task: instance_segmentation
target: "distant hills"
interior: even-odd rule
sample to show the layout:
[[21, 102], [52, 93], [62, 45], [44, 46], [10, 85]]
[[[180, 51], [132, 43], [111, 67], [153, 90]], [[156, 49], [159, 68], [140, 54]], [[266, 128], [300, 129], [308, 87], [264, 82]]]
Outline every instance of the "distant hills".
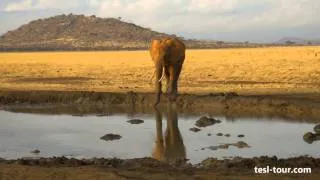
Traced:
[[288, 45], [292, 44], [307, 45], [319, 45], [320, 43], [320, 39], [318, 40], [314, 39], [316, 40], [309, 40], [300, 38], [292, 37], [286, 37], [284, 38], [283, 38], [276, 42], [276, 44], [288, 44]]
[[[124, 50], [147, 49], [152, 39], [161, 37], [176, 36], [168, 34], [154, 31], [152, 29], [139, 26], [132, 23], [125, 22], [115, 18], [101, 18], [94, 16], [75, 15], [71, 14], [67, 15], [60, 15], [44, 19], [39, 19], [24, 25], [15, 30], [6, 33], [0, 37], [0, 51], [48, 51], [87, 50]], [[186, 39], [180, 37], [186, 44], [188, 48], [218, 48], [241, 47], [254, 47], [267, 46], [260, 44], [255, 44], [247, 42], [235, 42], [211, 41]], [[284, 44], [291, 39], [282, 39], [278, 44]]]

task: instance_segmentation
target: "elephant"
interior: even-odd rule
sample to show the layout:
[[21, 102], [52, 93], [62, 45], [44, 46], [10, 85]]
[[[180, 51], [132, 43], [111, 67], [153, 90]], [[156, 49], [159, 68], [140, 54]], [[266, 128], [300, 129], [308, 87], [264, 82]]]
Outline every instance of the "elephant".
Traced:
[[155, 108], [156, 126], [156, 136], [155, 145], [153, 148], [152, 153], [152, 157], [160, 161], [166, 162], [170, 164], [182, 164], [186, 163], [186, 149], [183, 142], [183, 139], [178, 126], [178, 114], [176, 108], [171, 104], [169, 104], [166, 115], [167, 115], [167, 127], [164, 135], [163, 136], [162, 127], [162, 116], [160, 112], [157, 108]]
[[151, 45], [149, 50], [150, 54], [155, 66], [155, 74], [156, 78], [155, 82], [156, 100], [154, 106], [158, 105], [160, 101], [160, 97], [162, 93], [162, 85], [161, 81], [165, 74], [167, 82], [167, 93], [170, 102], [176, 101], [178, 88], [178, 85], [177, 85], [180, 73], [185, 59], [185, 55], [186, 47], [182, 41], [177, 38], [173, 37], [166, 37], [168, 38], [156, 39], [152, 40]]

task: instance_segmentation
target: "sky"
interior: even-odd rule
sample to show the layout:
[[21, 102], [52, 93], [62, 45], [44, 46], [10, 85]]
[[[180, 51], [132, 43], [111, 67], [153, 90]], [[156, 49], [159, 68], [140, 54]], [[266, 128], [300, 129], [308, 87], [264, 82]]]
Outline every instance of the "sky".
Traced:
[[141, 26], [150, 28], [156, 31], [174, 34], [190, 39], [204, 39], [230, 41], [269, 42], [274, 42], [284, 37], [295, 37], [307, 39], [320, 39], [320, 0], [0, 0], [0, 34], [3, 34], [9, 30], [13, 30], [30, 21], [35, 19], [48, 17], [61, 14], [67, 14], [71, 13], [76, 14], [95, 15], [99, 17], [121, 17], [123, 21], [134, 23]]

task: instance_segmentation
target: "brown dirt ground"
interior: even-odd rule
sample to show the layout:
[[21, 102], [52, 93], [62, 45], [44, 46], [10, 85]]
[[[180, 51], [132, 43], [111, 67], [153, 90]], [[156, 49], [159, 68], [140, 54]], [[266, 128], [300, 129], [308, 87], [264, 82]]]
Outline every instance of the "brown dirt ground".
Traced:
[[[2, 160], [0, 163], [0, 178], [8, 180], [15, 179], [23, 179], [28, 180], [53, 179], [60, 180], [75, 179], [79, 180], [86, 179], [144, 179], [148, 180], [151, 179], [155, 180], [166, 179], [198, 179], [196, 180], [207, 179], [318, 179], [320, 175], [320, 159], [316, 159], [308, 157], [301, 157], [286, 159], [278, 159], [275, 157], [264, 157], [247, 159], [243, 158], [235, 158], [231, 160], [218, 160], [210, 158], [196, 165], [169, 165], [150, 158], [144, 158], [123, 160], [119, 159], [91, 159], [83, 160], [69, 159], [62, 157], [56, 158], [25, 159], [11, 160]], [[261, 167], [272, 166], [279, 167], [308, 167], [312, 168], [312, 173], [308, 174], [254, 174], [254, 166]]]
[[[179, 83], [180, 95], [176, 103], [179, 111], [185, 113], [206, 112], [213, 115], [223, 115], [230, 119], [238, 117], [282, 117], [289, 120], [315, 122], [320, 122], [320, 99], [319, 76], [320, 59], [316, 54], [320, 51], [320, 47], [303, 47], [285, 48], [232, 49], [224, 50], [188, 50], [186, 62]], [[152, 105], [154, 101], [153, 86], [150, 82], [153, 71], [153, 66], [147, 51], [123, 52], [36, 53], [0, 53], [0, 109], [21, 112], [53, 114], [59, 113], [70, 114], [85, 114], [92, 113], [103, 115], [119, 112], [130, 113], [147, 113], [153, 111]], [[88, 160], [83, 161], [60, 159], [46, 159], [38, 162], [21, 160], [7, 161], [0, 160], [0, 179], [149, 179], [320, 179], [319, 159], [303, 157], [283, 160], [263, 157], [256, 159], [237, 159], [230, 161], [218, 161], [211, 158], [199, 165], [187, 166], [171, 166], [148, 158], [127, 160], [102, 160], [93, 163]], [[260, 175], [253, 174], [253, 165], [265, 166], [302, 167], [312, 167], [312, 174], [304, 175], [280, 175], [276, 174]], [[168, 99], [163, 97], [159, 108], [165, 108]]]
[[[56, 114], [109, 114], [118, 112], [130, 114], [139, 113], [151, 113], [155, 110], [152, 107], [155, 97], [153, 93], [137, 93], [133, 92], [121, 93], [95, 92], [49, 91], [0, 91], [0, 108], [13, 111], [20, 112]], [[319, 122], [320, 112], [320, 100], [318, 94], [257, 95], [239, 95], [235, 93], [212, 93], [207, 95], [181, 94], [178, 98], [176, 104], [179, 112], [186, 113], [193, 113], [206, 112], [212, 115], [223, 115], [230, 119], [238, 117], [281, 117], [289, 120], [293, 120], [315, 122]], [[166, 107], [167, 99], [164, 95], [159, 106], [160, 109]]]

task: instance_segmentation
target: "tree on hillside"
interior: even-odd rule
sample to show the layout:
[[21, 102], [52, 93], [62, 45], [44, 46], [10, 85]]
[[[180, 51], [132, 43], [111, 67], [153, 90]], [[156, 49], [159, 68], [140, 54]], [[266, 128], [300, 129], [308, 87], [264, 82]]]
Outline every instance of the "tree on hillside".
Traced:
[[224, 44], [224, 42], [222, 41], [217, 41], [217, 43], [219, 46]]

